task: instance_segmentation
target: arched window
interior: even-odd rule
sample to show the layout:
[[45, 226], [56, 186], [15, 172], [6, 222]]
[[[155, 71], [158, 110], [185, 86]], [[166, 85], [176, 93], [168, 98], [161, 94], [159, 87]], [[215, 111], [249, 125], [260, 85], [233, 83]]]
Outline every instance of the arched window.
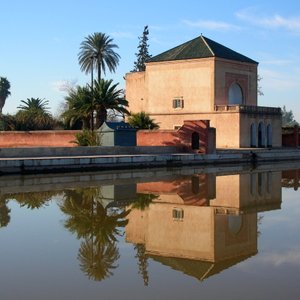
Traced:
[[256, 139], [256, 124], [252, 123], [250, 129], [250, 147], [255, 147], [257, 146]]
[[228, 228], [230, 233], [235, 236], [236, 235], [241, 231], [243, 224], [243, 217], [240, 215], [228, 215]]
[[267, 147], [272, 147], [272, 128], [271, 124], [268, 124], [267, 127]]
[[263, 123], [264, 122], [260, 122], [258, 128], [258, 147], [261, 147], [259, 148], [265, 147], [265, 127]]
[[243, 104], [243, 93], [241, 88], [238, 84], [234, 82], [230, 87], [229, 90], [228, 99], [228, 103], [229, 105], [238, 104]]

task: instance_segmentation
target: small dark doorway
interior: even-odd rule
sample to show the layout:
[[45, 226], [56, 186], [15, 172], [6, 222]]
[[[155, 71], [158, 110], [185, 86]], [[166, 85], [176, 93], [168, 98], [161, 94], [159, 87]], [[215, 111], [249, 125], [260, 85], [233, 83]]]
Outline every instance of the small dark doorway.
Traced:
[[200, 143], [199, 138], [200, 140], [199, 133], [195, 132], [193, 132], [192, 135], [192, 148], [193, 150], [201, 148], [200, 147]]
[[192, 184], [192, 193], [194, 194], [198, 194], [200, 191], [200, 181], [198, 176], [192, 176], [191, 182]]

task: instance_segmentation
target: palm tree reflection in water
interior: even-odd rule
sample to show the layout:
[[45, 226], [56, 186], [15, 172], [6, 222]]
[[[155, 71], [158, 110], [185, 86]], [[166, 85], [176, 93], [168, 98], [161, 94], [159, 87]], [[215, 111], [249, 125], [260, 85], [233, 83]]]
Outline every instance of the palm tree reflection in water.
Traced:
[[60, 208], [68, 217], [64, 225], [71, 233], [76, 233], [78, 239], [84, 239], [81, 244], [78, 255], [81, 270], [92, 280], [100, 281], [114, 274], [111, 271], [119, 266], [115, 263], [120, 257], [117, 245], [117, 237], [123, 234], [121, 228], [125, 227], [128, 221], [124, 218], [129, 214], [129, 210], [127, 211], [123, 208], [106, 209], [103, 204], [103, 198], [101, 194], [101, 187], [95, 188], [71, 190], [66, 191]]
[[5, 227], [9, 224], [10, 220], [10, 210], [7, 206], [7, 200], [3, 199], [5, 200], [0, 199], [0, 229], [1, 227]]

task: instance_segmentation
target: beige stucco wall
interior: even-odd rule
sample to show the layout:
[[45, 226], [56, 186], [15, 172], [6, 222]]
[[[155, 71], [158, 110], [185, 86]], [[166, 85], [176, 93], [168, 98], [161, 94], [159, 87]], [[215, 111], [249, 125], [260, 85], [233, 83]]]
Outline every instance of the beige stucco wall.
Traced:
[[[149, 208], [147, 237], [146, 240], [146, 248], [149, 253], [165, 256], [186, 257], [184, 258], [212, 260], [214, 259], [214, 222], [212, 209], [208, 207], [199, 208], [191, 206], [176, 206], [162, 203], [160, 204], [152, 204]], [[175, 208], [182, 208], [184, 212], [184, 219], [181, 221], [172, 219], [172, 210]]]
[[147, 111], [148, 96], [147, 91], [146, 76], [146, 72], [132, 72], [127, 74], [126, 75], [126, 91], [125, 89], [126, 95], [126, 99], [130, 101], [129, 102], [130, 107], [129, 108], [132, 112], [136, 112]]
[[[251, 124], [255, 124], [257, 131], [260, 122], [264, 123], [265, 133], [265, 146], [267, 146], [267, 132], [266, 127], [270, 124], [272, 128], [272, 147], [282, 147], [282, 120], [280, 115], [269, 115], [267, 114], [261, 115], [241, 114], [240, 128], [241, 128], [241, 135], [240, 147], [250, 147], [250, 132]], [[258, 145], [257, 137], [256, 139], [256, 145]]]
[[216, 199], [210, 201], [210, 206], [229, 208], [234, 208], [240, 211], [247, 211], [248, 208], [254, 207], [258, 211], [266, 209], [269, 207], [280, 207], [281, 201], [281, 172], [255, 172], [251, 173], [221, 176], [216, 176]]
[[[209, 111], [213, 110], [214, 88], [214, 58], [208, 58], [206, 59], [183, 60], [157, 63], [149, 63], [146, 67], [146, 72], [142, 72], [137, 74], [133, 73], [126, 74], [126, 97], [129, 102], [129, 110], [132, 112], [138, 112], [143, 110], [151, 114], [160, 113], [175, 113], [173, 112], [187, 113]], [[173, 98], [182, 98], [184, 101], [184, 108], [173, 109]], [[139, 84], [144, 85], [144, 88], [138, 86]]]
[[189, 115], [181, 114], [156, 114], [150, 115], [154, 120], [164, 128], [170, 129], [174, 129], [174, 126], [182, 126], [185, 119], [194, 120], [210, 120], [210, 126], [216, 128], [216, 148], [240, 148], [240, 114], [236, 112], [213, 112], [209, 113], [187, 114]]
[[[129, 111], [134, 112], [146, 111], [159, 125], [161, 129], [172, 129], [182, 126], [185, 120], [210, 120], [210, 126], [216, 128], [216, 148], [240, 148], [251, 146], [250, 127], [252, 123], [258, 124], [262, 121], [266, 126], [271, 123], [272, 129], [272, 147], [281, 147], [282, 143], [281, 130], [281, 115], [255, 113], [242, 113], [238, 111], [215, 111], [215, 105], [227, 105], [229, 89], [232, 83], [237, 83], [243, 89], [244, 105], [257, 106], [257, 64], [237, 62], [213, 57], [212, 58], [183, 60], [154, 63], [147, 63], [145, 72], [131, 73], [126, 74], [126, 97], [129, 102]], [[173, 108], [173, 98], [184, 99], [184, 108]]]
[[215, 105], [228, 105], [228, 94], [230, 85], [235, 82], [239, 84], [243, 91], [244, 105], [250, 105], [257, 106], [257, 64], [252, 64], [239, 62], [235, 62], [218, 58], [216, 58], [215, 65]]
[[[237, 257], [256, 253], [257, 249], [257, 214], [241, 215], [224, 215], [216, 214], [214, 207], [205, 207], [181, 205], [169, 203], [153, 203], [143, 212], [133, 209], [127, 217], [129, 221], [126, 227], [126, 241], [132, 243], [144, 243], [146, 248], [147, 253], [154, 255], [201, 260], [215, 262]], [[184, 210], [184, 218], [181, 220], [174, 219], [172, 212], [174, 208]], [[232, 227], [231, 219], [236, 217], [240, 219], [238, 232], [234, 232], [235, 227]]]

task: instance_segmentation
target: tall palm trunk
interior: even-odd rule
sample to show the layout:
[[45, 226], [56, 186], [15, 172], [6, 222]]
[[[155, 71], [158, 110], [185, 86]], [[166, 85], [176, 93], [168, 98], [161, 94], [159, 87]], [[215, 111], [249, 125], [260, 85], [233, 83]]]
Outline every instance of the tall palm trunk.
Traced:
[[98, 82], [100, 82], [101, 78], [101, 64], [99, 60], [98, 61]]
[[0, 97], [0, 116], [2, 114], [2, 110], [4, 106], [5, 102], [6, 99], [4, 97]]

